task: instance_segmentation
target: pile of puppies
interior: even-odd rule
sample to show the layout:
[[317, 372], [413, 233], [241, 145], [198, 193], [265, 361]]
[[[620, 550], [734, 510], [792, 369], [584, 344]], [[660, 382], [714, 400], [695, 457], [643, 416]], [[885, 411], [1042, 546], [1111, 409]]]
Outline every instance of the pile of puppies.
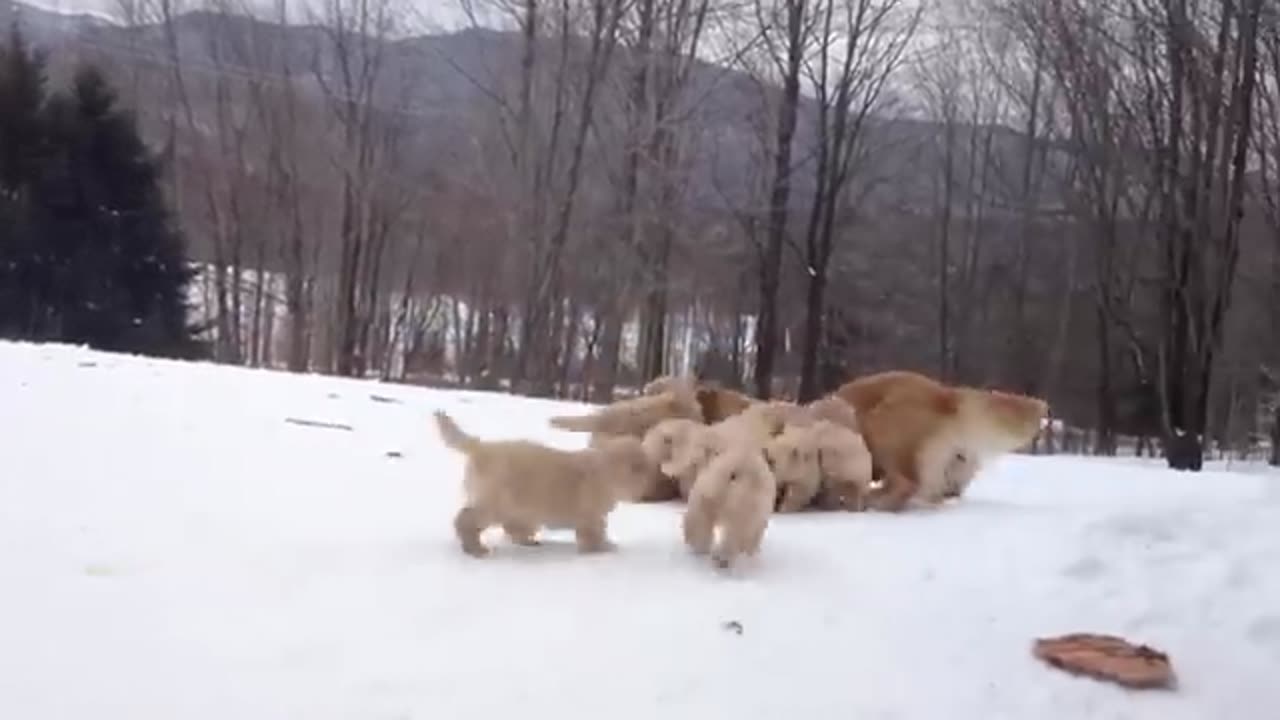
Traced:
[[685, 543], [698, 555], [710, 555], [716, 567], [728, 569], [739, 556], [757, 554], [772, 514], [810, 509], [902, 512], [912, 501], [933, 504], [962, 495], [984, 462], [1032, 442], [1048, 413], [1047, 403], [1037, 398], [991, 390], [946, 385], [916, 372], [890, 371], [862, 377], [809, 404], [757, 400], [737, 392], [684, 377], [665, 376], [646, 384], [640, 396], [616, 402], [585, 415], [553, 417], [549, 423], [558, 429], [591, 433], [587, 449], [570, 452], [523, 440], [485, 441], [466, 434], [443, 411], [435, 414], [444, 443], [468, 456], [464, 480], [467, 501], [455, 517], [455, 530], [464, 551], [478, 557], [489, 553], [479, 537], [486, 528], [499, 525], [513, 542], [536, 546], [538, 529], [574, 529], [580, 551], [597, 552], [614, 548], [607, 534], [607, 517], [619, 502], [687, 501], [682, 523]]

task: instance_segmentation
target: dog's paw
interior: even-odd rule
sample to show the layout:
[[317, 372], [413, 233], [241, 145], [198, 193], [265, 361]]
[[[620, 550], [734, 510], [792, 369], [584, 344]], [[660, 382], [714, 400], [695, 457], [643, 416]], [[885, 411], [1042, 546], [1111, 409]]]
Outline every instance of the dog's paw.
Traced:
[[579, 545], [579, 552], [585, 554], [590, 554], [611, 553], [617, 551], [618, 547], [613, 541], [606, 540], [604, 541]]
[[478, 545], [466, 545], [462, 548], [464, 553], [473, 558], [483, 558], [488, 556], [492, 552], [486, 546], [477, 544]]

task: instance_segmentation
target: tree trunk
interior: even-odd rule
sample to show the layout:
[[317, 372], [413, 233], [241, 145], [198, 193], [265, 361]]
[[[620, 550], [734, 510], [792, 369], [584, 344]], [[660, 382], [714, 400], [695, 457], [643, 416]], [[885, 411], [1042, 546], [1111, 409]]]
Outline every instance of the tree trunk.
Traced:
[[783, 246], [787, 230], [791, 191], [792, 141], [795, 132], [800, 86], [800, 73], [804, 52], [805, 0], [787, 0], [787, 54], [783, 84], [783, 94], [779, 108], [768, 216], [768, 223], [765, 252], [761, 259], [759, 308], [755, 338], [754, 382], [756, 395], [762, 399], [771, 399], [778, 339], [777, 305], [780, 282]]
[[1270, 434], [1270, 449], [1269, 464], [1272, 466], [1280, 467], [1280, 403], [1278, 403], [1272, 414], [1272, 424]]
[[797, 398], [799, 402], [806, 403], [818, 398], [822, 391], [818, 383], [818, 367], [820, 340], [823, 333], [822, 319], [825, 312], [825, 293], [827, 281], [827, 272], [809, 272], [806, 296], [806, 310], [802, 342], [802, 358], [801, 379]]
[[616, 299], [607, 305], [599, 318], [603, 325], [599, 351], [595, 369], [596, 376], [592, 393], [593, 401], [603, 403], [612, 402], [617, 382], [624, 319]]
[[1094, 453], [1100, 455], [1116, 455], [1115, 430], [1117, 419], [1115, 392], [1112, 375], [1113, 371], [1111, 339], [1105, 314], [1100, 304], [1097, 312], [1098, 332], [1098, 357], [1099, 365], [1096, 395], [1097, 423]]

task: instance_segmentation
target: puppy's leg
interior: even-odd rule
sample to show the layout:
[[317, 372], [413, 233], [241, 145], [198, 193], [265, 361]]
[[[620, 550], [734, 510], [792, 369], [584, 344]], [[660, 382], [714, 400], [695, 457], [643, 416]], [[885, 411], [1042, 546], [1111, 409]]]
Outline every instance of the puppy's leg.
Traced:
[[676, 483], [658, 472], [651, 480], [648, 488], [641, 498], [641, 502], [652, 503], [667, 502], [680, 498], [680, 490]]
[[714, 537], [714, 519], [705, 501], [699, 498], [691, 499], [682, 520], [682, 527], [685, 542], [695, 554], [704, 555], [710, 552]]
[[840, 498], [834, 490], [824, 485], [815, 496], [814, 501], [814, 507], [819, 510], [829, 512], [841, 509]]
[[844, 509], [849, 512], [865, 512], [868, 508], [868, 499], [869, 491], [864, 490], [860, 487], [856, 487], [850, 491], [850, 496]]
[[693, 486], [696, 479], [696, 469], [688, 470], [677, 477], [677, 490], [680, 498], [684, 500], [688, 500]]
[[834, 482], [838, 488], [837, 494], [839, 499], [839, 508], [847, 512], [862, 512], [867, 510], [869, 502], [873, 495], [868, 483], [860, 482], [856, 473], [850, 471], [846, 468], [835, 476]]
[[502, 523], [503, 530], [512, 542], [524, 546], [538, 546], [542, 544], [537, 538], [537, 528], [523, 521], [509, 520]]
[[795, 485], [792, 491], [798, 510], [803, 510], [813, 505], [817, 497], [821, 484], [819, 478], [810, 478], [801, 483]]
[[731, 568], [736, 558], [744, 552], [748, 540], [744, 535], [743, 528], [736, 522], [725, 527], [712, 555], [713, 564], [718, 568], [724, 570]]
[[748, 555], [752, 556], [756, 556], [760, 550], [767, 527], [767, 522], [762, 522], [754, 523], [744, 535], [743, 551]]
[[784, 485], [782, 489], [782, 496], [781, 501], [778, 505], [778, 512], [785, 513], [794, 513], [803, 510], [811, 498], [807, 497], [801, 490], [796, 483], [790, 482]]
[[489, 550], [480, 540], [480, 535], [490, 524], [486, 514], [481, 509], [466, 505], [455, 514], [454, 525], [455, 532], [464, 552], [474, 557], [483, 557], [489, 554]]
[[580, 552], [587, 553], [607, 552], [616, 550], [616, 545], [607, 537], [607, 519], [604, 515], [582, 520], [575, 528], [577, 544]]

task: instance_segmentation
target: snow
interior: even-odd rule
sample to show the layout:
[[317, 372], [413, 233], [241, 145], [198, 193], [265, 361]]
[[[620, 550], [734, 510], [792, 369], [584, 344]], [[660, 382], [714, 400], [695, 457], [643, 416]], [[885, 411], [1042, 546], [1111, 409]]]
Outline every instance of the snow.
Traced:
[[[429, 420], [432, 409], [446, 407], [466, 429], [488, 437], [530, 436], [565, 447], [580, 446], [584, 438], [550, 429], [544, 419], [571, 404], [120, 356], [61, 346], [0, 343], [0, 571], [0, 716], [28, 720], [367, 718], [709, 718], [1145, 719], [1274, 718], [1280, 693], [1280, 477], [1270, 472], [1177, 474], [1134, 462], [1013, 456], [985, 470], [964, 500], [930, 513], [776, 516], [758, 561], [727, 577], [683, 551], [677, 506], [625, 505], [612, 517], [616, 554], [579, 556], [564, 533], [540, 549], [499, 544], [492, 557], [479, 561], [460, 554], [449, 526], [460, 495], [460, 459], [440, 447]], [[1182, 684], [1176, 692], [1130, 692], [1048, 669], [1029, 655], [1034, 637], [1077, 631], [1115, 632], [1170, 652]], [[350, 425], [351, 431], [288, 424], [287, 417]]]

